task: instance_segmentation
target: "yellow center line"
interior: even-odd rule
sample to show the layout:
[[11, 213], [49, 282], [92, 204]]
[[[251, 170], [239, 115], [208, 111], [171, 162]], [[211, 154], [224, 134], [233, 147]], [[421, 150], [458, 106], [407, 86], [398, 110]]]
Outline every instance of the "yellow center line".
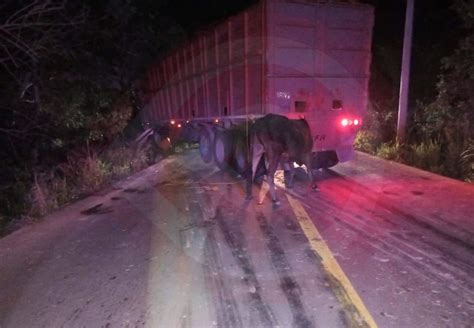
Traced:
[[365, 306], [363, 302], [336, 260], [324, 240], [300, 202], [287, 193], [286, 193], [289, 203], [293, 210], [299, 223], [301, 228], [309, 241], [311, 249], [321, 260], [321, 262], [328, 276], [336, 297], [343, 306], [350, 322], [352, 327], [365, 327], [376, 328], [377, 325]]

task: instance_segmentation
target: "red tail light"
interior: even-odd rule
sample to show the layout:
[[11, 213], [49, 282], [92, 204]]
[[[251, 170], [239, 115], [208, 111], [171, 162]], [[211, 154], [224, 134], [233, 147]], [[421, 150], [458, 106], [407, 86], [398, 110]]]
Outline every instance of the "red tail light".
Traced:
[[355, 126], [359, 126], [361, 124], [361, 120], [359, 119], [343, 118], [340, 122], [341, 126], [346, 127], [346, 126], [350, 126], [354, 125]]

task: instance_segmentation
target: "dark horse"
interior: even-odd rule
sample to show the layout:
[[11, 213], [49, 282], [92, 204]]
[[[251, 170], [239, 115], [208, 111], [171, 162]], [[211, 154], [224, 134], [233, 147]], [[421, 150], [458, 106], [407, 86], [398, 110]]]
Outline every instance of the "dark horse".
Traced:
[[247, 198], [251, 199], [251, 188], [257, 169], [263, 155], [267, 163], [267, 176], [272, 200], [277, 206], [279, 203], [276, 197], [274, 182], [274, 175], [279, 163], [283, 159], [289, 162], [290, 172], [290, 180], [288, 185], [292, 185], [294, 174], [293, 162], [305, 165], [311, 182], [311, 186], [314, 190], [317, 186], [314, 182], [311, 167], [311, 159], [313, 143], [309, 125], [305, 119], [292, 120], [284, 116], [272, 114], [269, 114], [256, 120], [250, 127], [250, 163], [251, 170], [247, 177]]

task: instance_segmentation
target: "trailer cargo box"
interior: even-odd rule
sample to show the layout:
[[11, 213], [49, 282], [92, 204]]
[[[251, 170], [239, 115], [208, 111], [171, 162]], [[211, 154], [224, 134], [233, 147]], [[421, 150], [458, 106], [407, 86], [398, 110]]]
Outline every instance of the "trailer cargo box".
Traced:
[[178, 122], [206, 130], [212, 137], [214, 129], [208, 124], [217, 124], [223, 129], [240, 121], [270, 113], [280, 114], [292, 118], [304, 117], [308, 120], [314, 138], [314, 153], [337, 156], [336, 162], [350, 159], [356, 130], [360, 127], [367, 105], [373, 19], [373, 9], [369, 5], [341, 3], [319, 3], [312, 1], [266, 0], [208, 29], [155, 63], [148, 72], [145, 84], [145, 103], [141, 119], [152, 126]]

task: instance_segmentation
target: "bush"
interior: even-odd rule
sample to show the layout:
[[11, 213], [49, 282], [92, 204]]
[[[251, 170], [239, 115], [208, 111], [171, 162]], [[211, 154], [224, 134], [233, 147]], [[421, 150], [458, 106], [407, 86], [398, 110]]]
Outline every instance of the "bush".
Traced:
[[404, 154], [404, 149], [403, 145], [397, 142], [393, 143], [383, 143], [377, 150], [377, 151], [376, 155], [385, 159], [392, 160], [400, 162], [403, 162]]
[[149, 157], [150, 152], [147, 147], [137, 150], [130, 146], [125, 144], [115, 144], [103, 151], [92, 150], [88, 147], [83, 148], [70, 153], [65, 162], [59, 165], [54, 169], [41, 173], [35, 173], [34, 182], [28, 194], [27, 211], [28, 216], [36, 218], [44, 215], [68, 203], [98, 190], [114, 180], [140, 170], [147, 166], [151, 161]]
[[9, 167], [2, 167], [3, 173], [6, 178], [3, 177], [0, 187], [0, 226], [6, 225], [9, 217], [17, 217], [23, 214], [25, 205], [26, 198], [25, 195], [27, 194], [30, 187], [30, 175], [21, 168], [16, 168], [11, 166]]
[[460, 155], [460, 163], [463, 174], [463, 177], [466, 182], [474, 182], [474, 142], [470, 139], [469, 145]]
[[441, 160], [441, 148], [440, 144], [434, 141], [429, 141], [416, 144], [410, 145], [406, 154], [407, 161], [414, 166], [422, 169], [437, 173], [442, 173]]
[[362, 130], [357, 133], [354, 144], [355, 149], [371, 154], [376, 154], [377, 148], [380, 142], [377, 136], [374, 132], [365, 130]]

